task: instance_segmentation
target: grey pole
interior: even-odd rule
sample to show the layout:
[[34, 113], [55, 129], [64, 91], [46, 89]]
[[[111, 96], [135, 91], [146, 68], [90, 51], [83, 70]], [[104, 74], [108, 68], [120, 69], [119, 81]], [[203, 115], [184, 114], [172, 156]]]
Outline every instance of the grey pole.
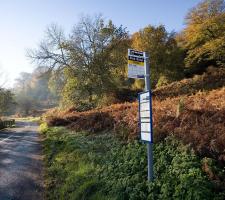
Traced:
[[[148, 164], [148, 181], [153, 181], [153, 143], [147, 143], [147, 148]], [[149, 59], [149, 55], [145, 52], [144, 51], [145, 65], [145, 91], [150, 91], [151, 94], [150, 79], [150, 72]]]

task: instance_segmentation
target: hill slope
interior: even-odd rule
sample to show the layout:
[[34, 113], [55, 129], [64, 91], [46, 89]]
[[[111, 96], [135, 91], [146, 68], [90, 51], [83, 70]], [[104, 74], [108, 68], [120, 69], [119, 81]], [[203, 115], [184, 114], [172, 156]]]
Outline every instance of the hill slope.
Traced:
[[[91, 159], [86, 162], [88, 167], [92, 161], [98, 166], [102, 165], [104, 173], [103, 178], [96, 179], [109, 184], [109, 188], [113, 195], [118, 194], [125, 194], [129, 188], [132, 192], [127, 195], [135, 195], [136, 187], [141, 185], [142, 188], [137, 188], [141, 193], [138, 198], [145, 193], [151, 195], [156, 192], [158, 198], [165, 199], [176, 193], [177, 188], [187, 186], [186, 190], [185, 198], [188, 198], [188, 193], [192, 194], [191, 199], [195, 199], [205, 193], [207, 198], [211, 199], [210, 194], [217, 199], [217, 194], [220, 194], [218, 199], [224, 199], [225, 181], [225, 100], [225, 87], [222, 87], [223, 80], [223, 73], [214, 73], [214, 80], [221, 80], [216, 87], [211, 79], [209, 73], [202, 76], [198, 76], [197, 80], [205, 80], [207, 84], [205, 88], [203, 82], [199, 81], [195, 82], [196, 77], [192, 79], [185, 80], [175, 83], [154, 91], [153, 104], [154, 145], [155, 165], [154, 165], [157, 178], [156, 184], [145, 185], [146, 165], [143, 166], [139, 163], [146, 163], [145, 146], [138, 143], [134, 140], [139, 139], [138, 118], [138, 102], [130, 103], [116, 104], [109, 106], [84, 112], [77, 112], [72, 109], [65, 111], [61, 111], [56, 109], [46, 114], [45, 119], [49, 126], [65, 126], [75, 131], [67, 132], [63, 130], [51, 129], [47, 130], [47, 146], [49, 157], [49, 164], [57, 173], [61, 171], [68, 174], [68, 188], [63, 192], [74, 191], [70, 189], [70, 178], [74, 181], [79, 180], [79, 174], [74, 176], [77, 172], [73, 164], [69, 171], [65, 172], [63, 163], [79, 162], [83, 163], [91, 154]], [[65, 147], [65, 154], [72, 154], [71, 158], [77, 157], [77, 153], [75, 149], [79, 147], [82, 157], [80, 161], [74, 160], [70, 161], [62, 152]], [[196, 181], [198, 186], [203, 184], [197, 182], [201, 179], [207, 188], [198, 188], [192, 184]], [[196, 83], [195, 90], [183, 90], [184, 86], [190, 89], [193, 82]], [[58, 177], [54, 177], [52, 184], [55, 185], [55, 178], [58, 182], [61, 189], [61, 182]], [[114, 134], [119, 138], [120, 144], [115, 144]], [[86, 173], [81, 180], [86, 180], [90, 175]], [[209, 184], [212, 191], [207, 194]], [[95, 160], [99, 155], [101, 162]], [[171, 193], [161, 196], [166, 191]], [[157, 151], [158, 147], [166, 149]], [[118, 186], [118, 180], [120, 180], [122, 185]], [[87, 149], [87, 143], [90, 143], [89, 149]], [[134, 169], [131, 175], [129, 173], [131, 169]], [[102, 172], [97, 171], [98, 177]], [[201, 91], [196, 90], [202, 86]], [[55, 188], [56, 192], [62, 190]], [[52, 154], [55, 160], [52, 162]], [[202, 176], [196, 178], [197, 174]], [[181, 147], [184, 143], [186, 147]], [[115, 167], [115, 162], [119, 165]], [[179, 171], [179, 175], [174, 174]], [[184, 150], [187, 146], [188, 151]], [[192, 156], [196, 156], [194, 160]], [[192, 173], [194, 169], [196, 173]], [[177, 179], [173, 178], [177, 175]], [[150, 199], [154, 199], [153, 195]], [[153, 188], [157, 185], [158, 188]]]
[[184, 79], [180, 81], [174, 82], [168, 85], [155, 89], [153, 92], [154, 95], [161, 100], [169, 97], [173, 97], [185, 95], [191, 95], [196, 93], [200, 91], [211, 91], [211, 90], [220, 88], [224, 86], [225, 86], [225, 69], [223, 68], [219, 68], [209, 67], [205, 73], [201, 75], [196, 75], [192, 78], [186, 79]]
[[[225, 146], [225, 95], [225, 86], [223, 88], [206, 92], [200, 92], [194, 95], [180, 97], [168, 98], [164, 100], [153, 99], [153, 107], [154, 137], [156, 142], [162, 139], [169, 134], [173, 134], [180, 138], [185, 144], [189, 144], [202, 156], [206, 155], [220, 160], [225, 161], [225, 154], [224, 150]], [[57, 112], [55, 111], [47, 114], [46, 119], [50, 126], [57, 126], [65, 125], [76, 131], [86, 130], [95, 133], [100, 131], [113, 129], [118, 135], [124, 139], [134, 139], [139, 137], [138, 122], [138, 107], [137, 103], [126, 103], [124, 104], [117, 104], [102, 108], [103, 109], [96, 109], [85, 112]]]

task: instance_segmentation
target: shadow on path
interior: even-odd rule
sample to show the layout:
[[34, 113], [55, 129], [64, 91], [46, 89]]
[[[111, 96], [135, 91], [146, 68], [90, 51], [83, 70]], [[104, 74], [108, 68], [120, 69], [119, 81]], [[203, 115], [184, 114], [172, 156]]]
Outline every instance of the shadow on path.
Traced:
[[0, 131], [0, 200], [43, 200], [43, 187], [42, 164], [42, 159], [40, 139], [39, 139], [37, 130], [38, 126], [32, 122], [18, 122], [15, 129]]

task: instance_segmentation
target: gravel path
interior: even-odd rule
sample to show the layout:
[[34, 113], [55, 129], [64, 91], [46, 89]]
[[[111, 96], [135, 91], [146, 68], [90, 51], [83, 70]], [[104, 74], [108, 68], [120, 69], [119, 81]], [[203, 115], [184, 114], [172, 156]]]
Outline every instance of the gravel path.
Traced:
[[0, 200], [43, 200], [43, 188], [42, 165], [42, 158], [40, 141], [37, 130], [38, 126], [32, 122], [17, 122], [16, 128], [0, 131]]

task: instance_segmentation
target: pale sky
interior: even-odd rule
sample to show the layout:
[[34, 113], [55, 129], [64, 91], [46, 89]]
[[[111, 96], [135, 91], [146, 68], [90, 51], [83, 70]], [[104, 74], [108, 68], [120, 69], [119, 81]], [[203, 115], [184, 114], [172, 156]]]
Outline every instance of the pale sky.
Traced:
[[140, 1], [130, 0], [57, 0], [0, 0], [0, 66], [8, 75], [8, 81], [7, 86], [9, 87], [13, 85], [13, 81], [22, 71], [31, 72], [34, 68], [26, 56], [26, 49], [31, 48], [35, 48], [43, 37], [45, 31], [47, 26], [53, 23], [57, 23], [65, 29], [67, 33], [71, 30], [72, 26], [78, 22], [80, 15], [92, 15], [102, 13], [106, 19], [110, 19], [117, 25], [123, 25], [131, 33], [132, 33], [150, 24], [153, 25], [165, 24], [167, 31], [180, 31], [184, 26], [184, 18], [189, 9], [196, 5], [201, 0], [144, 0]]

